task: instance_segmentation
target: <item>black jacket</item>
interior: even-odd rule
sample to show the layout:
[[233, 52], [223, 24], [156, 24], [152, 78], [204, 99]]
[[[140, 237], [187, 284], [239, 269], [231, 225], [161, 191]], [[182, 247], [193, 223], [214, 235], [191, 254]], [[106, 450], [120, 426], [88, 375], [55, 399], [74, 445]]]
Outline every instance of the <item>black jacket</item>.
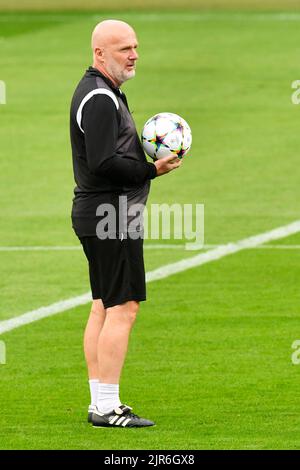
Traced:
[[146, 203], [150, 185], [150, 180], [156, 177], [156, 168], [154, 164], [147, 161], [132, 118], [128, 108], [126, 97], [119, 88], [115, 88], [110, 80], [101, 74], [97, 69], [89, 67], [75, 90], [71, 104], [70, 125], [70, 133], [72, 149], [74, 177], [76, 184], [74, 195], [72, 211], [72, 219], [73, 227], [78, 236], [90, 236], [96, 234], [95, 226], [98, 220], [96, 216], [96, 210], [100, 203], [112, 203], [117, 205], [117, 199], [119, 195], [125, 194], [136, 202]]

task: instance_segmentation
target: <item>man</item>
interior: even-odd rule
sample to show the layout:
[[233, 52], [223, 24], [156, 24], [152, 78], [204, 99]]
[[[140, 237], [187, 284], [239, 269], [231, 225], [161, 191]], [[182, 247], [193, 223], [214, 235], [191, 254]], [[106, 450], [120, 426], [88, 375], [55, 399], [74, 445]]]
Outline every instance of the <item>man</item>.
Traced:
[[84, 336], [84, 350], [88, 369], [91, 400], [88, 412], [88, 420], [95, 426], [139, 427], [154, 425], [152, 421], [141, 418], [131, 412], [132, 408], [121, 403], [119, 396], [119, 382], [127, 350], [129, 336], [139, 308], [139, 302], [146, 299], [142, 236], [134, 236], [142, 228], [138, 225], [131, 235], [128, 231], [128, 219], [125, 228], [119, 221], [103, 234], [103, 208], [109, 204], [118, 215], [125, 197], [128, 209], [135, 203], [146, 204], [151, 180], [180, 166], [181, 162], [172, 155], [152, 163], [147, 162], [128, 107], [126, 98], [119, 88], [124, 82], [135, 75], [138, 43], [134, 30], [123, 21], [107, 20], [97, 24], [92, 34], [93, 66], [88, 69], [76, 89], [71, 103], [71, 136], [74, 176], [77, 185], [74, 191], [72, 214], [73, 227], [82, 245], [89, 264], [89, 272], [93, 301]]

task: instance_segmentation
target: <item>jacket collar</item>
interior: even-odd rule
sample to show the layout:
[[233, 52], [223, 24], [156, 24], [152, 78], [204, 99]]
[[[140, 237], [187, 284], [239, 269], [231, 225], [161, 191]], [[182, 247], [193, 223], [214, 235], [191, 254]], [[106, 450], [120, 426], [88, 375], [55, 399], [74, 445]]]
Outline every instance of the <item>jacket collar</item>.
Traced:
[[91, 76], [98, 76], [102, 78], [105, 82], [114, 92], [116, 94], [119, 96], [123, 95], [122, 90], [121, 92], [120, 88], [116, 87], [110, 79], [104, 75], [97, 69], [91, 66], [87, 69], [86, 73]]

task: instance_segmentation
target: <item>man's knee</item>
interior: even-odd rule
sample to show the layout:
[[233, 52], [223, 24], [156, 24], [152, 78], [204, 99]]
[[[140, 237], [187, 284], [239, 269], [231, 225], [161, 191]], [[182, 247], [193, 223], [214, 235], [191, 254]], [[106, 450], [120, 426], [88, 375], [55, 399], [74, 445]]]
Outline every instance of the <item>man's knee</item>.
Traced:
[[139, 302], [135, 301], [128, 301], [126, 303], [112, 307], [108, 309], [107, 310], [108, 313], [114, 315], [114, 319], [123, 323], [125, 323], [129, 325], [129, 326], [133, 326], [135, 322], [139, 308]]
[[93, 314], [97, 316], [100, 316], [104, 314], [105, 312], [105, 310], [101, 299], [94, 299], [92, 303], [91, 312], [91, 314]]
[[136, 320], [137, 315], [139, 307], [139, 302], [135, 301], [129, 301], [122, 305], [122, 312], [121, 316], [122, 320], [129, 324], [131, 326], [133, 326]]
[[128, 304], [130, 304], [129, 307], [128, 312], [128, 316], [129, 320], [133, 325], [136, 319], [139, 308], [139, 302], [135, 301], [129, 301]]

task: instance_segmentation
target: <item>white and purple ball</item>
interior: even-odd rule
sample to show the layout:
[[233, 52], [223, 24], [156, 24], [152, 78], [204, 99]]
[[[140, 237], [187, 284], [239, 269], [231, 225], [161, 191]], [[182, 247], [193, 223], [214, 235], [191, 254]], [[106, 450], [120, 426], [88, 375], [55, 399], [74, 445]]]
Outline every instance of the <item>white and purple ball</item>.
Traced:
[[143, 129], [141, 138], [144, 150], [152, 159], [159, 159], [172, 154], [180, 158], [187, 154], [191, 147], [192, 139], [191, 129], [185, 120], [176, 114], [172, 113], [159, 113], [149, 119], [145, 124]]

